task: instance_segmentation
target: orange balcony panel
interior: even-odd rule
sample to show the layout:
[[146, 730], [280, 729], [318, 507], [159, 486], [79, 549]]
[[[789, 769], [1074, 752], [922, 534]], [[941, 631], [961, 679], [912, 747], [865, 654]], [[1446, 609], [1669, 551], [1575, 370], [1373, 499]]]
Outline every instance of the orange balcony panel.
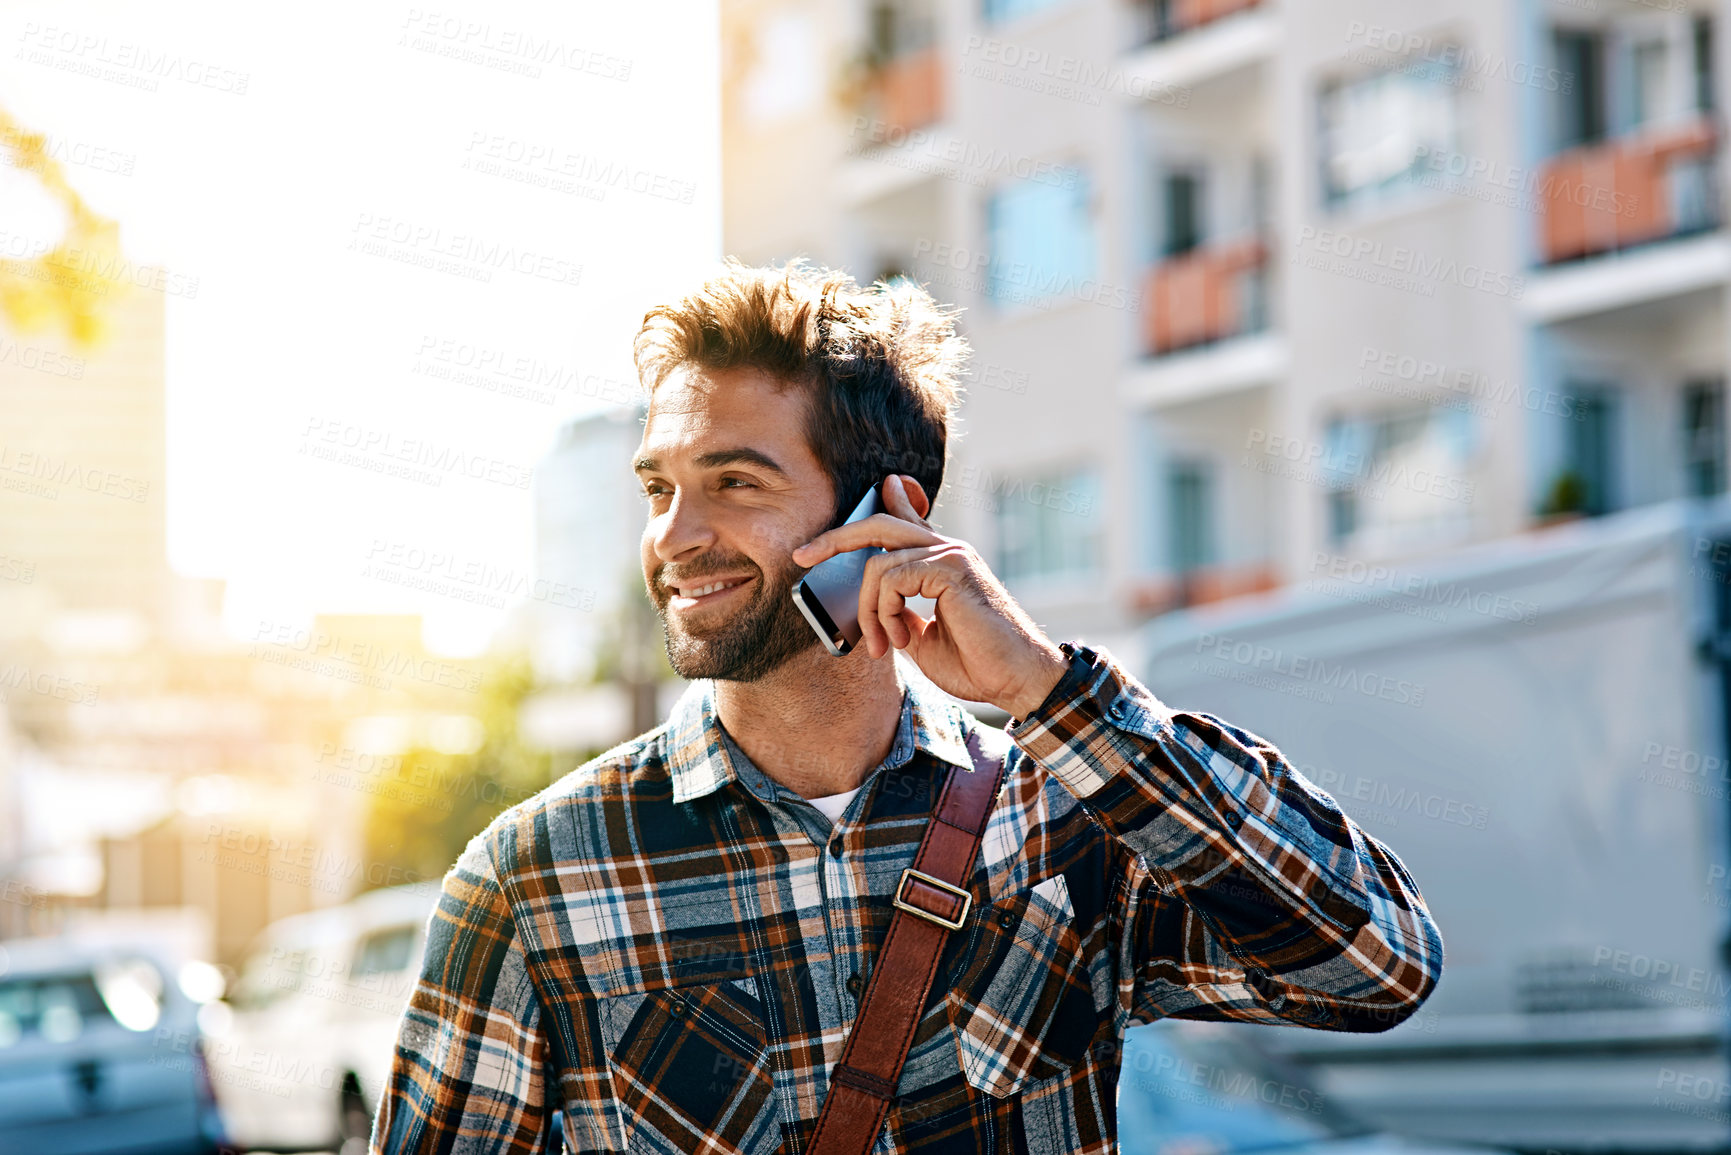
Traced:
[[1201, 249], [1162, 262], [1149, 273], [1143, 326], [1146, 348], [1157, 355], [1194, 345], [1207, 343], [1235, 335], [1243, 328], [1238, 289], [1240, 275], [1261, 265], [1267, 257], [1261, 240], [1247, 240], [1232, 244]]
[[1237, 12], [1258, 6], [1260, 0], [1178, 0], [1174, 5], [1174, 24], [1178, 30], [1186, 30], [1206, 24]]
[[1151, 580], [1138, 584], [1130, 590], [1130, 604], [1135, 611], [1148, 614], [1159, 614], [1189, 606], [1199, 605], [1277, 589], [1283, 584], [1273, 566], [1266, 562], [1245, 565], [1204, 567], [1179, 576]]
[[1672, 218], [1666, 179], [1673, 162], [1712, 154], [1718, 135], [1711, 121], [1699, 119], [1678, 126], [1562, 152], [1541, 168], [1538, 190], [1545, 206], [1542, 235], [1543, 259], [1551, 263], [1623, 248], [1668, 236], [1679, 227]]
[[872, 80], [878, 118], [893, 132], [905, 132], [933, 123], [941, 117], [943, 98], [942, 70], [936, 47], [899, 57], [882, 66]]

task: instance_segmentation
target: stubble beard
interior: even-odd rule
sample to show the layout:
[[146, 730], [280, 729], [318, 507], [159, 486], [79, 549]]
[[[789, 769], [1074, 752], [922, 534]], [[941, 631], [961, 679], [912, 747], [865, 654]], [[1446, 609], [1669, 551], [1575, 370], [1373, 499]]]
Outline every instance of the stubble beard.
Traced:
[[[666, 652], [671, 666], [682, 678], [753, 682], [766, 677], [792, 658], [819, 644], [817, 637], [792, 601], [791, 590], [804, 571], [792, 563], [772, 575], [755, 565], [759, 579], [752, 600], [726, 620], [698, 635], [685, 630], [669, 615], [667, 605], [672, 595], [659, 579], [653, 586], [652, 599], [663, 624]], [[724, 572], [725, 567], [717, 566], [715, 572]], [[690, 578], [703, 575], [681, 575]]]

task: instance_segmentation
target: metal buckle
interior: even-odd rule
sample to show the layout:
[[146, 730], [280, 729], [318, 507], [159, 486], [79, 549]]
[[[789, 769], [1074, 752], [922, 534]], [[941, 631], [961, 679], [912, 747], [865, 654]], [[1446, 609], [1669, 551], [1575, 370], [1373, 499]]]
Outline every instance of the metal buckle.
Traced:
[[[952, 931], [962, 929], [971, 908], [972, 896], [968, 891], [910, 867], [904, 870], [891, 903], [895, 908], [909, 912]], [[910, 877], [914, 878], [958, 897], [962, 900], [962, 910], [954, 922], [904, 901], [902, 895]]]

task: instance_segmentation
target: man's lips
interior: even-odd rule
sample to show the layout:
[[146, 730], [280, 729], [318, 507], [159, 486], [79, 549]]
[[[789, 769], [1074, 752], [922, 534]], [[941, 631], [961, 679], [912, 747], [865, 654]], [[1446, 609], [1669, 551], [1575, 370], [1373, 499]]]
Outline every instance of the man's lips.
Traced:
[[753, 579], [750, 574], [730, 577], [708, 577], [700, 580], [666, 584], [673, 591], [668, 604], [675, 609], [686, 610], [718, 603], [748, 585]]

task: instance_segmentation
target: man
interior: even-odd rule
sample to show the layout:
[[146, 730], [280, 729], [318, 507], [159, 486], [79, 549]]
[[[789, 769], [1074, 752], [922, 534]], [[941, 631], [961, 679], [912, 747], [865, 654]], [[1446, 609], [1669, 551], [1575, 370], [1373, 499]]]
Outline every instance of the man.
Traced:
[[[949, 778], [992, 771], [990, 754], [1008, 755], [966, 887], [965, 919], [947, 938], [880, 1127], [864, 1141], [884, 1152], [1113, 1151], [1119, 1042], [1127, 1026], [1164, 1017], [1247, 1020], [1350, 1031], [1385, 1031], [1415, 1012], [1439, 980], [1443, 946], [1415, 884], [1393, 854], [1361, 830], [1269, 744], [1210, 715], [1170, 709], [1102, 651], [1048, 640], [967, 543], [938, 533], [925, 519], [939, 488], [965, 345], [925, 292], [903, 283], [860, 289], [840, 273], [729, 267], [688, 298], [650, 312], [635, 346], [650, 405], [635, 470], [648, 506], [641, 561], [674, 669], [693, 682], [665, 725], [601, 756], [494, 820], [447, 875], [373, 1135], [375, 1153], [542, 1151], [556, 1109], [576, 1152], [806, 1152], [897, 910], [892, 905]], [[877, 545], [859, 600], [862, 643], [844, 658], [829, 656], [790, 600], [794, 583], [826, 556]], [[983, 728], [947, 696], [995, 705], [1013, 720], [1004, 733]], [[873, 483], [889, 512], [832, 530]]]

